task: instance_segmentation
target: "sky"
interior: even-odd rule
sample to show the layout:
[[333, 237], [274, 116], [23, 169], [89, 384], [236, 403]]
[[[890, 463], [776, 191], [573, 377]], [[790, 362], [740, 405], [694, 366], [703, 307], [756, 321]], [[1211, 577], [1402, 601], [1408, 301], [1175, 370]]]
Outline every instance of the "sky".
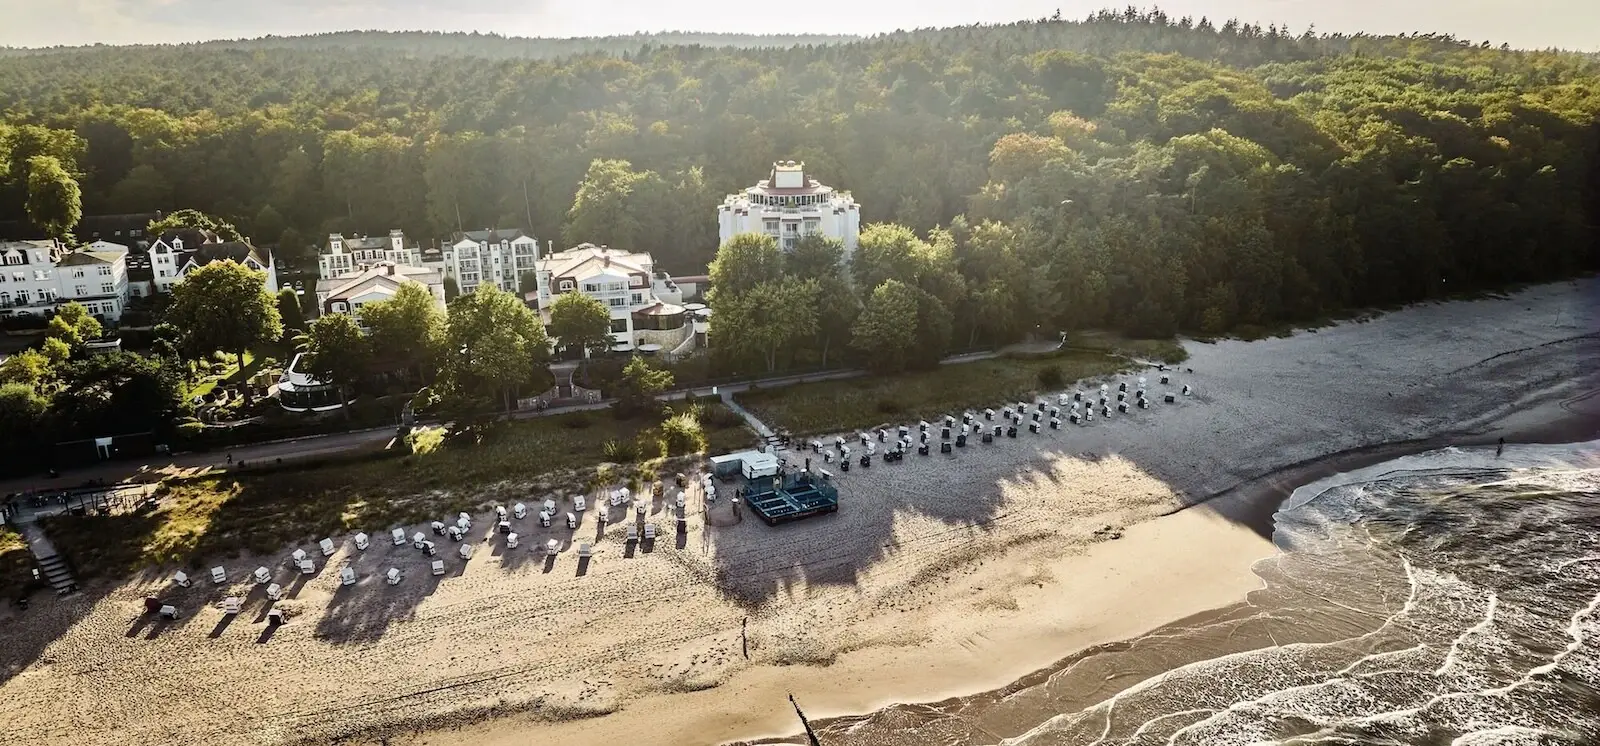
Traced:
[[[1127, 5], [1109, 0], [869, 0], [823, 2], [802, 12], [784, 12], [792, 4], [701, 0], [0, 0], [0, 47], [178, 42], [361, 29], [495, 32], [513, 36], [594, 36], [670, 30], [760, 33], [826, 33], [869, 34], [905, 28], [1013, 21], [1047, 16], [1059, 8], [1065, 17], [1082, 18], [1098, 8]], [[1403, 33], [1412, 31], [1452, 33], [1461, 38], [1535, 48], [1554, 47], [1600, 52], [1600, 0], [1166, 0], [1158, 5], [1173, 18], [1185, 15], [1285, 25], [1297, 33], [1314, 24], [1319, 32]]]

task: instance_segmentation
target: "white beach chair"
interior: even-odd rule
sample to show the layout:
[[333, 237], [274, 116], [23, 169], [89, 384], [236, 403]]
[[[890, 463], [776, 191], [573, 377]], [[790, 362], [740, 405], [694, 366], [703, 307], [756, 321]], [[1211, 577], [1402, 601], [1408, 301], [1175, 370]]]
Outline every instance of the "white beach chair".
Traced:
[[283, 610], [274, 608], [268, 611], [267, 618], [267, 623], [272, 626], [282, 625], [285, 620], [285, 614]]
[[268, 599], [274, 601], [281, 600], [283, 593], [283, 587], [275, 582], [267, 586], [265, 594]]
[[443, 560], [434, 560], [431, 564], [431, 574], [437, 576], [445, 574], [445, 564]]
[[553, 556], [558, 554], [560, 545], [558, 540], [554, 539], [551, 539], [546, 542], [546, 555]]
[[176, 607], [172, 605], [163, 605], [158, 612], [160, 617], [167, 620], [174, 620], [178, 618], [178, 613]]
[[474, 545], [470, 544], [462, 544], [458, 551], [459, 556], [463, 560], [470, 560], [474, 552]]
[[469, 518], [465, 517], [459, 517], [455, 524], [455, 527], [463, 532], [469, 531], [471, 527], [471, 522]]
[[419, 531], [413, 534], [412, 539], [412, 543], [415, 548], [420, 549], [426, 544], [428, 540], [426, 535]]
[[511, 524], [509, 520], [501, 520], [498, 525], [498, 531], [502, 534], [507, 534], [511, 533]]
[[635, 507], [636, 509], [635, 511], [637, 516], [642, 517], [646, 514], [648, 506], [643, 502], [639, 502]]
[[539, 520], [542, 527], [549, 527], [551, 524], [551, 514], [547, 511], [541, 511], [539, 514]]
[[465, 520], [470, 522], [471, 517], [468, 513], [464, 512], [460, 512], [457, 516], [457, 521]]
[[503, 522], [507, 520], [507, 509], [503, 506], [497, 506], [495, 507], [496, 517], [498, 521]]
[[391, 533], [394, 545], [397, 546], [403, 545], [407, 543], [406, 535], [403, 529], [399, 528], [394, 528]]
[[546, 499], [543, 503], [543, 510], [553, 515], [556, 511], [556, 501], [553, 499]]
[[354, 544], [357, 550], [364, 551], [369, 548], [370, 544], [369, 536], [363, 532], [361, 533], [357, 533], [354, 537]]
[[291, 563], [297, 565], [302, 561], [306, 559], [308, 555], [303, 549], [296, 549], [291, 554]]
[[315, 573], [315, 566], [313, 561], [309, 558], [303, 560], [298, 563], [298, 567], [301, 574], [306, 575], [310, 575]]
[[586, 542], [578, 544], [577, 555], [580, 558], [587, 558], [592, 557], [593, 554], [591, 544]]
[[577, 520], [575, 514], [569, 511], [566, 515], [566, 524], [568, 529], [577, 529]]
[[627, 527], [626, 538], [626, 542], [633, 542], [638, 540], [638, 526], [631, 524]]
[[388, 585], [397, 585], [400, 583], [402, 576], [399, 569], [391, 567], [386, 574], [386, 580]]
[[222, 601], [221, 606], [224, 614], [231, 615], [235, 615], [239, 613], [241, 608], [241, 600], [237, 597], [227, 597]]
[[271, 577], [271, 572], [267, 567], [263, 566], [257, 568], [254, 573], [254, 578], [258, 585], [259, 584], [270, 582]]
[[334, 553], [335, 549], [334, 542], [329, 538], [325, 538], [319, 542], [319, 547], [324, 557], [325, 556], [329, 556]]
[[437, 552], [436, 544], [431, 541], [424, 541], [421, 551], [426, 556], [436, 556]]
[[223, 584], [227, 582], [227, 576], [225, 568], [218, 566], [211, 569], [211, 578], [214, 584], [219, 585]]
[[356, 573], [352, 567], [345, 567], [340, 570], [340, 575], [341, 585], [352, 585], [357, 581]]
[[463, 541], [464, 533], [460, 527], [456, 526], [451, 526], [448, 530], [448, 534], [451, 539], [458, 542]]
[[595, 516], [597, 522], [602, 525], [608, 522], [609, 518], [609, 510], [598, 510]]
[[190, 587], [190, 580], [186, 573], [178, 570], [173, 577], [174, 583], [180, 587]]
[[585, 511], [587, 506], [585, 497], [582, 495], [573, 495], [573, 507], [576, 512], [581, 512]]
[[527, 506], [523, 503], [519, 502], [514, 505], [512, 513], [515, 518], [520, 520], [525, 518], [527, 514]]
[[430, 526], [435, 535], [444, 535], [445, 531], [445, 524], [440, 521], [433, 521]]
[[646, 540], [654, 540], [657, 536], [657, 526], [653, 522], [645, 525], [643, 533], [643, 538]]
[[516, 533], [511, 533], [506, 535], [505, 544], [507, 548], [513, 549], [517, 547], [519, 542], [519, 535]]
[[680, 492], [676, 498], [675, 503], [678, 508], [684, 508], [686, 504], [686, 496]]

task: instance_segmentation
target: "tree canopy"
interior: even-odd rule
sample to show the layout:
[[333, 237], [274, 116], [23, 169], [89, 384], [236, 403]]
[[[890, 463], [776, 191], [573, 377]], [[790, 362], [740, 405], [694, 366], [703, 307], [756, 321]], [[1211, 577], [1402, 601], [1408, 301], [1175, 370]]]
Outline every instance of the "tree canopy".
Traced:
[[166, 320], [181, 331], [183, 347], [193, 355], [203, 355], [218, 351], [237, 353], [243, 366], [243, 353], [251, 348], [276, 341], [283, 333], [282, 321], [274, 297], [266, 291], [264, 274], [231, 261], [215, 261], [187, 273], [183, 281], [173, 286], [173, 300], [166, 312]]
[[370, 331], [374, 362], [389, 369], [411, 369], [422, 379], [428, 378], [437, 367], [444, 343], [446, 318], [429, 290], [420, 283], [401, 283], [393, 298], [364, 305], [359, 312], [360, 320]]
[[508, 412], [518, 389], [537, 393], [549, 387], [553, 380], [548, 368], [551, 353], [549, 339], [536, 314], [513, 295], [485, 283], [472, 293], [458, 297], [449, 303], [444, 368], [446, 388], [460, 400], [478, 401], [499, 399]]
[[559, 295], [550, 307], [550, 323], [547, 331], [564, 347], [584, 351], [591, 355], [604, 353], [612, 347], [610, 310], [597, 299], [579, 292], [567, 292]]

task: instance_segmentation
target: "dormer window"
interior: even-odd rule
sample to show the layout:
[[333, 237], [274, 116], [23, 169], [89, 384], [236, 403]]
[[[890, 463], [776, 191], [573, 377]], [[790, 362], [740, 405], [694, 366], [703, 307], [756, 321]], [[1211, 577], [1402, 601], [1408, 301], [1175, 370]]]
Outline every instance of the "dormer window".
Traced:
[[559, 289], [563, 292], [574, 290], [574, 282], [571, 280], [561, 280], [559, 284]]

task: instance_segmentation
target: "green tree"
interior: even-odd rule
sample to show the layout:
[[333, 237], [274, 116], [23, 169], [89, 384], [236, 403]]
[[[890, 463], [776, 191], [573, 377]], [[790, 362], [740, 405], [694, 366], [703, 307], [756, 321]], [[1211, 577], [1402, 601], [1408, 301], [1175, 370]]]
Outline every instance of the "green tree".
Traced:
[[917, 325], [919, 295], [916, 290], [897, 280], [886, 280], [873, 290], [854, 326], [851, 344], [867, 361], [868, 368], [878, 372], [891, 373], [904, 370], [910, 361], [912, 352], [918, 342]]
[[835, 343], [848, 343], [855, 322], [862, 310], [862, 303], [842, 277], [834, 276], [817, 280], [816, 307], [816, 341], [820, 355], [820, 364], [826, 369]]
[[657, 408], [656, 396], [670, 389], [674, 382], [674, 375], [669, 371], [654, 367], [638, 356], [634, 356], [624, 368], [613, 393], [617, 400], [614, 408], [620, 416], [626, 417]]
[[293, 333], [306, 330], [306, 325], [302, 310], [299, 296], [293, 288], [289, 287], [281, 288], [276, 297], [276, 306], [279, 313], [284, 335], [292, 336]]
[[427, 381], [437, 367], [445, 338], [446, 318], [432, 293], [421, 284], [408, 282], [401, 285], [392, 298], [363, 306], [359, 312], [362, 324], [368, 328], [377, 363], [386, 369], [410, 369], [420, 381]]
[[567, 292], [559, 295], [551, 305], [548, 333], [563, 347], [582, 350], [588, 355], [598, 355], [610, 349], [612, 343], [611, 330], [611, 318], [609, 309], [598, 300], [579, 292]]
[[[8, 456], [8, 466], [42, 463], [36, 459], [44, 457], [42, 443], [55, 441], [45, 433], [49, 418], [49, 400], [34, 387], [25, 383], [6, 381], [0, 384], [0, 447]], [[4, 364], [0, 362], [0, 373], [4, 372]], [[0, 468], [0, 474], [10, 469]]]
[[281, 254], [294, 259], [304, 259], [308, 258], [309, 243], [300, 231], [291, 226], [283, 229], [278, 235], [276, 241], [277, 251]]
[[549, 340], [537, 316], [520, 300], [486, 282], [471, 294], [460, 296], [449, 304], [444, 372], [445, 388], [461, 400], [500, 401], [509, 413], [517, 390], [544, 390], [554, 381], [547, 367], [551, 357]]
[[44, 230], [53, 238], [67, 239], [82, 216], [82, 197], [79, 184], [56, 157], [40, 155], [29, 159], [28, 166], [26, 211], [30, 221]]
[[67, 428], [86, 437], [101, 435], [152, 431], [164, 433], [172, 418], [183, 406], [181, 376], [173, 365], [162, 359], [122, 352], [86, 356], [69, 364], [62, 373], [63, 388], [52, 401], [53, 411]]
[[761, 284], [779, 280], [783, 273], [783, 256], [773, 238], [764, 234], [748, 233], [734, 236], [718, 249], [716, 257], [709, 267], [711, 290], [708, 294], [708, 302], [715, 309], [720, 298], [729, 298], [741, 295]]
[[454, 300], [461, 295], [459, 285], [454, 277], [444, 277], [442, 283], [447, 303]]
[[278, 241], [288, 227], [283, 216], [271, 204], [261, 206], [250, 226], [252, 233], [253, 242], [260, 244]]
[[518, 277], [518, 283], [517, 285], [519, 294], [526, 296], [532, 293], [536, 293], [538, 289], [537, 278], [537, 273], [533, 271], [524, 271]]
[[843, 244], [839, 240], [820, 234], [805, 235], [797, 242], [795, 247], [783, 261], [785, 271], [792, 276], [804, 279], [814, 279], [821, 280], [840, 276], [843, 265]]
[[370, 342], [354, 318], [345, 313], [333, 313], [318, 317], [306, 332], [306, 357], [303, 362], [304, 370], [322, 381], [336, 385], [341, 393], [341, 401], [349, 402], [353, 387], [367, 376], [371, 370], [372, 354]]
[[172, 203], [173, 185], [158, 168], [151, 164], [142, 164], [132, 168], [112, 189], [109, 196], [110, 208], [119, 213], [135, 213], [165, 209]]
[[150, 222], [147, 227], [147, 235], [158, 236], [169, 231], [182, 230], [202, 230], [214, 233], [223, 241], [241, 241], [242, 237], [234, 225], [226, 221], [193, 209], [183, 209], [171, 213]]
[[727, 347], [730, 353], [760, 358], [769, 374], [777, 369], [781, 352], [799, 340], [809, 340], [817, 334], [819, 283], [815, 280], [782, 279], [761, 284], [730, 300], [723, 300], [716, 314], [717, 344]]
[[74, 350], [81, 348], [85, 343], [100, 338], [103, 333], [103, 327], [95, 317], [89, 314], [84, 306], [76, 302], [70, 302], [57, 309], [47, 328], [47, 337], [61, 340]]
[[244, 354], [247, 350], [276, 342], [283, 335], [283, 324], [274, 297], [266, 291], [264, 274], [230, 261], [215, 261], [189, 272], [182, 281], [173, 286], [172, 299], [164, 318], [182, 332], [182, 346], [190, 356], [207, 355], [220, 350], [237, 354], [241, 368], [245, 365]]
[[46, 354], [37, 350], [27, 349], [0, 361], [0, 384], [20, 384], [36, 390], [43, 390], [53, 375], [53, 362]]
[[631, 250], [638, 245], [644, 229], [637, 214], [631, 209], [635, 190], [654, 174], [634, 172], [629, 161], [597, 159], [590, 163], [576, 191], [562, 234], [567, 244], [574, 245], [585, 242]]

